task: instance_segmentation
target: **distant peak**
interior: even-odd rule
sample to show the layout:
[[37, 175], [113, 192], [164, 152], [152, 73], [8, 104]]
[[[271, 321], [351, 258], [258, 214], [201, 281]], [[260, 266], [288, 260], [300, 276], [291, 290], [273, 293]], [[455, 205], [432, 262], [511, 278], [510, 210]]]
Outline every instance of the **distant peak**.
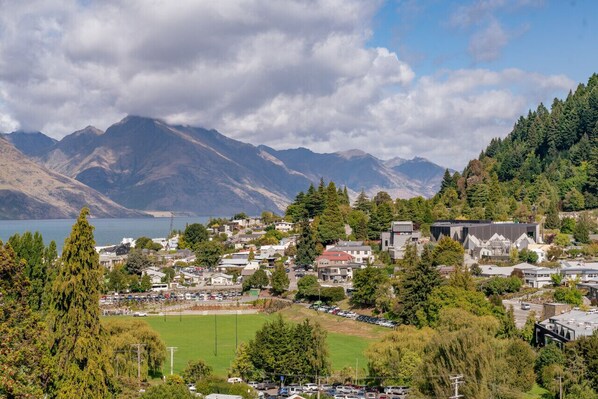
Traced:
[[98, 135], [98, 136], [103, 134], [104, 132], [101, 130], [96, 128], [96, 127], [89, 125], [83, 129], [77, 131], [72, 134], [74, 135], [91, 134]]
[[361, 150], [357, 149], [350, 149], [350, 150], [338, 152], [334, 153], [346, 159], [350, 159], [356, 157], [362, 157], [370, 155]]

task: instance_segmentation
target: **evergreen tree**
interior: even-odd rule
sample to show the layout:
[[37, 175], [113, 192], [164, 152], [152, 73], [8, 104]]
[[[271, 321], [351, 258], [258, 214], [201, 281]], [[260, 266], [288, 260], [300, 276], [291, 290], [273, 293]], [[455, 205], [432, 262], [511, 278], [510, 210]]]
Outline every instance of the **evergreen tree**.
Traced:
[[560, 220], [556, 203], [555, 201], [551, 202], [547, 212], [546, 217], [544, 224], [545, 228], [550, 229], [559, 229], [560, 227]]
[[574, 240], [582, 244], [586, 244], [590, 242], [589, 234], [590, 230], [590, 222], [589, 217], [585, 212], [579, 216], [574, 228], [573, 235]]
[[47, 332], [36, 313], [32, 312], [29, 302], [30, 286], [25, 274], [25, 265], [18, 260], [9, 245], [3, 246], [0, 241], [0, 379], [0, 398], [26, 398], [43, 397], [52, 379], [52, 370], [47, 350]]
[[456, 188], [455, 182], [454, 181], [448, 169], [445, 169], [442, 182], [441, 183], [441, 187], [439, 193], [439, 195], [443, 194], [447, 189], [452, 188]]
[[57, 398], [110, 398], [114, 389], [112, 378], [111, 356], [106, 333], [100, 322], [99, 315], [100, 283], [102, 272], [95, 246], [92, 227], [87, 220], [89, 210], [84, 208], [73, 227], [70, 235], [65, 241], [57, 277], [54, 283], [49, 325], [52, 338], [50, 348], [57, 371], [57, 378], [53, 396]]
[[316, 247], [316, 243], [314, 239], [312, 230], [309, 221], [305, 218], [300, 224], [301, 235], [300, 236], [297, 243], [297, 253], [295, 259], [295, 264], [302, 266], [308, 265], [311, 266], [315, 260], [317, 255]]
[[144, 273], [141, 279], [140, 286], [142, 292], [146, 292], [150, 291], [152, 287], [152, 283], [151, 278], [147, 273]]
[[356, 199], [353, 205], [353, 209], [360, 210], [367, 213], [370, 211], [371, 207], [371, 203], [368, 197], [363, 189], [362, 189], [360, 193]]
[[273, 273], [272, 272], [271, 283], [272, 291], [275, 295], [279, 295], [283, 293], [288, 289], [290, 282], [288, 277], [283, 266], [281, 265], [277, 265]]
[[406, 251], [405, 257], [409, 259], [401, 278], [401, 283], [399, 292], [400, 312], [400, 317], [404, 324], [418, 324], [418, 316], [419, 311], [425, 308], [428, 297], [435, 288], [441, 285], [442, 281], [441, 277], [438, 271], [432, 264], [432, 250], [430, 246], [426, 246], [422, 254], [421, 259], [417, 259], [416, 249], [414, 245], [409, 245]]
[[326, 191], [326, 207], [320, 219], [320, 223], [318, 227], [318, 233], [320, 242], [324, 245], [332, 243], [340, 239], [345, 237], [344, 225], [344, 221], [338, 205], [337, 191], [333, 182], [330, 182]]

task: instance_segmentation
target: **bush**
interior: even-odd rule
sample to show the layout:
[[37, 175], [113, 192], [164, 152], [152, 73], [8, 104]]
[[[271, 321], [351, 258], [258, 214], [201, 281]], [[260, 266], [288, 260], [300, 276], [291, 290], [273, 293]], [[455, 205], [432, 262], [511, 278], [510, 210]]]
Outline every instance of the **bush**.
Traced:
[[486, 296], [498, 295], [502, 295], [506, 293], [511, 293], [519, 291], [522, 285], [521, 279], [515, 276], [507, 277], [497, 277], [499, 276], [491, 278], [482, 284], [482, 290]]

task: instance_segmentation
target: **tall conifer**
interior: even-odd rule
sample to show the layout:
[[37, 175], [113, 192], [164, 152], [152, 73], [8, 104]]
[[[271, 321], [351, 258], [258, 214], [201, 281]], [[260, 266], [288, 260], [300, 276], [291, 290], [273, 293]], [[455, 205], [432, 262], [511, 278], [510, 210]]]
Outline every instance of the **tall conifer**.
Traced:
[[99, 316], [100, 282], [102, 273], [93, 235], [93, 228], [87, 220], [89, 210], [84, 208], [72, 229], [70, 236], [66, 239], [58, 272], [53, 288], [50, 315], [50, 327], [52, 336], [51, 351], [57, 370], [57, 377], [54, 398], [110, 398], [113, 386], [107, 335], [100, 322]]

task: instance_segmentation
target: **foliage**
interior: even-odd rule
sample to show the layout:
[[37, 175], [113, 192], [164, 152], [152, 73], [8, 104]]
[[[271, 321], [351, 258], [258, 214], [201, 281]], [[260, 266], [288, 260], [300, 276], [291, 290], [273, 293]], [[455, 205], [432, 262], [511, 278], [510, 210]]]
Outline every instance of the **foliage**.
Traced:
[[314, 275], [306, 275], [300, 278], [297, 283], [298, 289], [297, 296], [300, 298], [306, 298], [314, 295], [315, 293], [317, 296], [318, 289], [320, 289], [320, 285], [316, 276]]
[[564, 217], [561, 221], [561, 233], [568, 234], [573, 234], [573, 233], [575, 229], [576, 222], [574, 218], [570, 217]]
[[106, 287], [109, 291], [113, 291], [118, 293], [126, 290], [129, 286], [128, 277], [124, 270], [123, 266], [119, 265], [115, 265], [110, 272], [108, 272], [106, 276], [108, 280]]
[[148, 268], [153, 266], [152, 260], [144, 253], [138, 249], [134, 249], [129, 252], [125, 265], [125, 268], [128, 274], [132, 275], [133, 274], [141, 276], [144, 270]]
[[[294, 325], [286, 323], [280, 316], [273, 321], [266, 323], [256, 334], [254, 339], [249, 342], [248, 352], [255, 369], [268, 373], [273, 373], [289, 375], [291, 380], [296, 380], [303, 375], [324, 375], [329, 371], [328, 348], [326, 341], [326, 333], [318, 323], [314, 324], [306, 319], [303, 323]], [[282, 352], [285, 356], [279, 356]]]
[[549, 343], [538, 351], [538, 355], [534, 364], [534, 368], [537, 376], [538, 382], [541, 386], [547, 387], [549, 382], [543, 378], [545, 376], [544, 372], [546, 368], [555, 365], [563, 366], [565, 363], [565, 356], [563, 352], [557, 345], [553, 343]]
[[208, 232], [206, 228], [200, 223], [192, 223], [194, 224], [187, 225], [184, 231], [182, 238], [185, 247], [195, 251], [199, 250], [199, 244], [208, 241]]
[[300, 265], [312, 265], [316, 258], [317, 254], [316, 247], [316, 243], [314, 239], [314, 234], [311, 228], [309, 221], [305, 219], [300, 222], [300, 228], [301, 234], [298, 240], [297, 245], [297, 252], [295, 260], [295, 264]]
[[269, 282], [268, 276], [265, 270], [261, 269], [257, 269], [251, 276], [244, 278], [243, 285], [243, 291], [247, 291], [252, 288], [257, 288], [262, 289], [267, 286], [268, 286]]
[[538, 255], [536, 252], [523, 248], [518, 254], [519, 261], [524, 262], [530, 263], [531, 264], [535, 264], [538, 260]]
[[204, 241], [197, 244], [196, 249], [196, 265], [205, 267], [212, 268], [217, 266], [219, 262], [224, 250], [222, 244], [215, 241]]
[[244, 383], [237, 383], [235, 384], [227, 383], [223, 378], [211, 376], [202, 380], [196, 384], [197, 392], [205, 396], [213, 393], [220, 394], [241, 396], [245, 399], [256, 399], [257, 397], [256, 391]]
[[570, 238], [568, 234], [560, 233], [555, 236], [555, 237], [553, 241], [554, 244], [561, 247], [565, 247], [571, 244]]
[[286, 273], [283, 265], [277, 265], [271, 277], [271, 282], [272, 292], [276, 295], [280, 295], [288, 289], [290, 282], [288, 275]]
[[388, 281], [388, 274], [382, 269], [369, 266], [360, 270], [355, 270], [353, 280], [353, 288], [354, 290], [351, 299], [351, 303], [358, 306], [374, 306], [376, 302], [376, 298], [378, 286], [382, 285]]
[[236, 376], [241, 378], [246, 381], [254, 379], [255, 373], [254, 367], [249, 354], [249, 348], [247, 343], [243, 342], [237, 348], [236, 355], [231, 365], [229, 372], [229, 376]]
[[383, 337], [380, 341], [372, 343], [368, 348], [366, 352], [366, 356], [368, 360], [368, 367], [370, 376], [378, 378], [375, 381], [381, 385], [393, 385], [410, 386], [415, 375], [419, 370], [423, 363], [422, 359], [425, 347], [436, 337], [435, 331], [429, 328], [417, 329], [413, 326], [400, 326], [397, 330]]
[[89, 210], [84, 208], [73, 227], [70, 235], [65, 241], [58, 272], [53, 288], [49, 324], [51, 336], [50, 351], [57, 371], [54, 396], [60, 398], [84, 397], [89, 398], [109, 398], [114, 388], [108, 336], [99, 319], [100, 280], [103, 275], [95, 245], [92, 227], [87, 220]]
[[200, 359], [195, 361], [189, 361], [185, 369], [182, 374], [185, 383], [196, 383], [199, 381], [212, 374], [212, 368]]
[[581, 305], [582, 303], [583, 296], [580, 290], [575, 287], [557, 287], [554, 291], [553, 295], [555, 302], [567, 303], [572, 305], [577, 306]]
[[162, 384], [150, 387], [141, 397], [143, 399], [191, 399], [195, 397], [188, 389], [184, 384]]
[[162, 249], [162, 245], [158, 243], [154, 243], [151, 238], [143, 236], [138, 238], [135, 241], [135, 249], [139, 250], [144, 249], [159, 251]]
[[586, 244], [590, 242], [589, 234], [590, 232], [590, 222], [589, 217], [586, 213], [582, 213], [578, 218], [576, 222], [575, 227], [573, 231], [573, 237], [575, 241], [579, 243]]
[[463, 264], [464, 254], [464, 248], [460, 243], [444, 235], [438, 242], [434, 248], [432, 255], [433, 261], [433, 265], [445, 265], [450, 266]]
[[151, 374], [155, 375], [159, 374], [164, 363], [166, 352], [166, 348], [159, 336], [148, 324], [140, 320], [107, 319], [103, 324], [109, 337], [109, 345], [112, 349], [113, 353], [113, 361], [115, 375], [120, 375], [137, 376], [137, 363], [136, 348], [133, 347], [134, 344], [142, 344], [141, 352], [143, 360], [141, 370], [142, 379], [146, 379]]
[[412, 260], [405, 263], [402, 274], [400, 276], [400, 284], [398, 300], [399, 302], [399, 307], [396, 312], [404, 324], [419, 324], [418, 315], [426, 305], [429, 296], [436, 287], [440, 286], [442, 282], [441, 277], [437, 269], [432, 264], [432, 250], [426, 245], [420, 260], [417, 256], [417, 250], [414, 245], [410, 245], [406, 248], [404, 260]]
[[458, 308], [469, 312], [477, 316], [493, 315], [493, 305], [487, 301], [483, 293], [449, 285], [436, 287], [430, 295], [423, 311], [418, 314], [418, 325], [428, 325], [433, 327], [438, 325], [441, 311], [448, 308]]
[[506, 293], [511, 293], [518, 292], [522, 285], [521, 279], [515, 276], [509, 277], [502, 277], [496, 276], [491, 278], [484, 282], [481, 286], [482, 291], [488, 296], [495, 295], [502, 295]]
[[330, 244], [345, 237], [344, 222], [338, 203], [338, 194], [335, 186], [333, 182], [330, 182], [326, 190], [326, 194], [325, 207], [320, 219], [320, 223], [318, 226], [318, 233], [319, 241], [324, 245]]
[[47, 340], [47, 332], [38, 315], [31, 310], [30, 301], [31, 287], [25, 273], [26, 265], [18, 260], [10, 245], [2, 246], [0, 241], [0, 338], [0, 397], [15, 398], [42, 397], [52, 379], [52, 369], [48, 355]]

